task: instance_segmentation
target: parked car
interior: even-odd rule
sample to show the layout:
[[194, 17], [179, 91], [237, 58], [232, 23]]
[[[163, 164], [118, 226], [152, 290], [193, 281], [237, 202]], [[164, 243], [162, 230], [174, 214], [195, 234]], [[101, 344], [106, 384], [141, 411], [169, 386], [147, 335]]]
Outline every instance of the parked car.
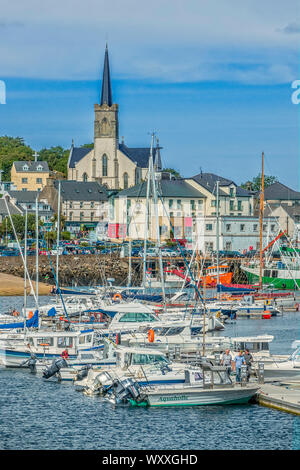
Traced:
[[171, 249], [163, 249], [161, 250], [162, 256], [169, 257], [175, 257], [179, 256], [179, 253]]

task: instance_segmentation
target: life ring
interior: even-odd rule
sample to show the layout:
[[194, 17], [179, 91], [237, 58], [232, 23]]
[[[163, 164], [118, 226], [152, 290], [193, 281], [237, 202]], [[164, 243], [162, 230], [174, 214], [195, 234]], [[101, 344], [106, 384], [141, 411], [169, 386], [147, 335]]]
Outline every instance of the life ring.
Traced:
[[28, 317], [30, 320], [33, 316], [33, 312], [31, 311], [30, 311]]
[[153, 328], [152, 330], [151, 328], [148, 332], [148, 340], [150, 343], [154, 342], [154, 336], [155, 336]]
[[122, 300], [122, 297], [120, 293], [116, 293], [113, 297], [113, 301], [116, 301], [117, 299]]
[[13, 316], [19, 316], [20, 315], [18, 311], [14, 310], [13, 312]]

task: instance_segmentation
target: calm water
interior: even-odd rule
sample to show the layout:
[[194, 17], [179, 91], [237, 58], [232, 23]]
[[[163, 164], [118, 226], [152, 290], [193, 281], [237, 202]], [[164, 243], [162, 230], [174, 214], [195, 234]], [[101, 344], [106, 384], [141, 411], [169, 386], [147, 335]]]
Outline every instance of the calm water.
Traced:
[[[0, 369], [0, 414], [1, 418], [0, 431], [0, 449], [16, 450], [21, 449], [147, 449], [152, 450], [173, 449], [177, 450], [200, 449], [281, 449], [285, 450], [300, 449], [300, 418], [295, 416], [256, 405], [217, 407], [166, 408], [157, 409], [131, 408], [114, 408], [97, 397], [87, 397], [75, 391], [72, 385], [45, 381], [31, 374], [27, 371]], [[238, 335], [268, 333], [275, 336], [272, 352], [286, 354], [290, 352], [292, 341], [300, 338], [300, 313], [288, 313], [283, 316], [269, 320], [238, 320], [235, 325], [228, 325], [222, 334]], [[1, 312], [12, 306], [22, 307], [22, 298], [0, 297]], [[50, 298], [42, 297], [40, 303], [47, 303]]]

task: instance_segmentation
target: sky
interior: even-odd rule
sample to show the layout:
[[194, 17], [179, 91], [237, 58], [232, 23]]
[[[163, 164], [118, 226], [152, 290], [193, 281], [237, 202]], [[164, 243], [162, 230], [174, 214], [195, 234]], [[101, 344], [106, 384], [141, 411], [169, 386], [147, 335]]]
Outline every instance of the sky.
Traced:
[[51, 4], [34, 0], [6, 2], [2, 0], [0, 15], [0, 79], [6, 88], [6, 104], [0, 104], [0, 135], [21, 136], [34, 150], [59, 145], [68, 148], [73, 138], [76, 146], [93, 142], [94, 104], [100, 101], [101, 82], [105, 44], [108, 42], [114, 102], [119, 104], [120, 133], [129, 147], [149, 146], [152, 132], [156, 132], [162, 147], [163, 166], [176, 168], [185, 178], [201, 172], [212, 172], [231, 179], [239, 184], [253, 178], [260, 172], [262, 150], [265, 155], [265, 174], [276, 176], [283, 183], [300, 191], [299, 138], [299, 106], [292, 103], [292, 82], [300, 78], [299, 62], [300, 42], [300, 3], [296, 0], [278, 1], [238, 0], [126, 0], [84, 0], [52, 0]]

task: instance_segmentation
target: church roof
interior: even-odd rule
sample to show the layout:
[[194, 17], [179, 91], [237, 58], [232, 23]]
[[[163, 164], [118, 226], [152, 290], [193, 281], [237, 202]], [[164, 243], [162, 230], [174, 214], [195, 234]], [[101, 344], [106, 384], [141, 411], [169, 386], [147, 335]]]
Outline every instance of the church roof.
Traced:
[[106, 45], [104, 62], [103, 75], [102, 83], [101, 100], [101, 107], [105, 102], [108, 106], [112, 106], [113, 102], [112, 95], [111, 81], [110, 74], [108, 51], [107, 45]]
[[[142, 168], [148, 168], [150, 153], [150, 148], [131, 148], [127, 147], [123, 142], [119, 146], [119, 150], [123, 153], [139, 167]], [[157, 168], [160, 170], [162, 169], [162, 165], [161, 161], [160, 152], [161, 147], [153, 147], [153, 156], [154, 164], [157, 164]]]
[[68, 165], [69, 168], [75, 168], [75, 164], [78, 162], [89, 153], [92, 149], [92, 148], [81, 147], [77, 148], [72, 145], [69, 156]]

